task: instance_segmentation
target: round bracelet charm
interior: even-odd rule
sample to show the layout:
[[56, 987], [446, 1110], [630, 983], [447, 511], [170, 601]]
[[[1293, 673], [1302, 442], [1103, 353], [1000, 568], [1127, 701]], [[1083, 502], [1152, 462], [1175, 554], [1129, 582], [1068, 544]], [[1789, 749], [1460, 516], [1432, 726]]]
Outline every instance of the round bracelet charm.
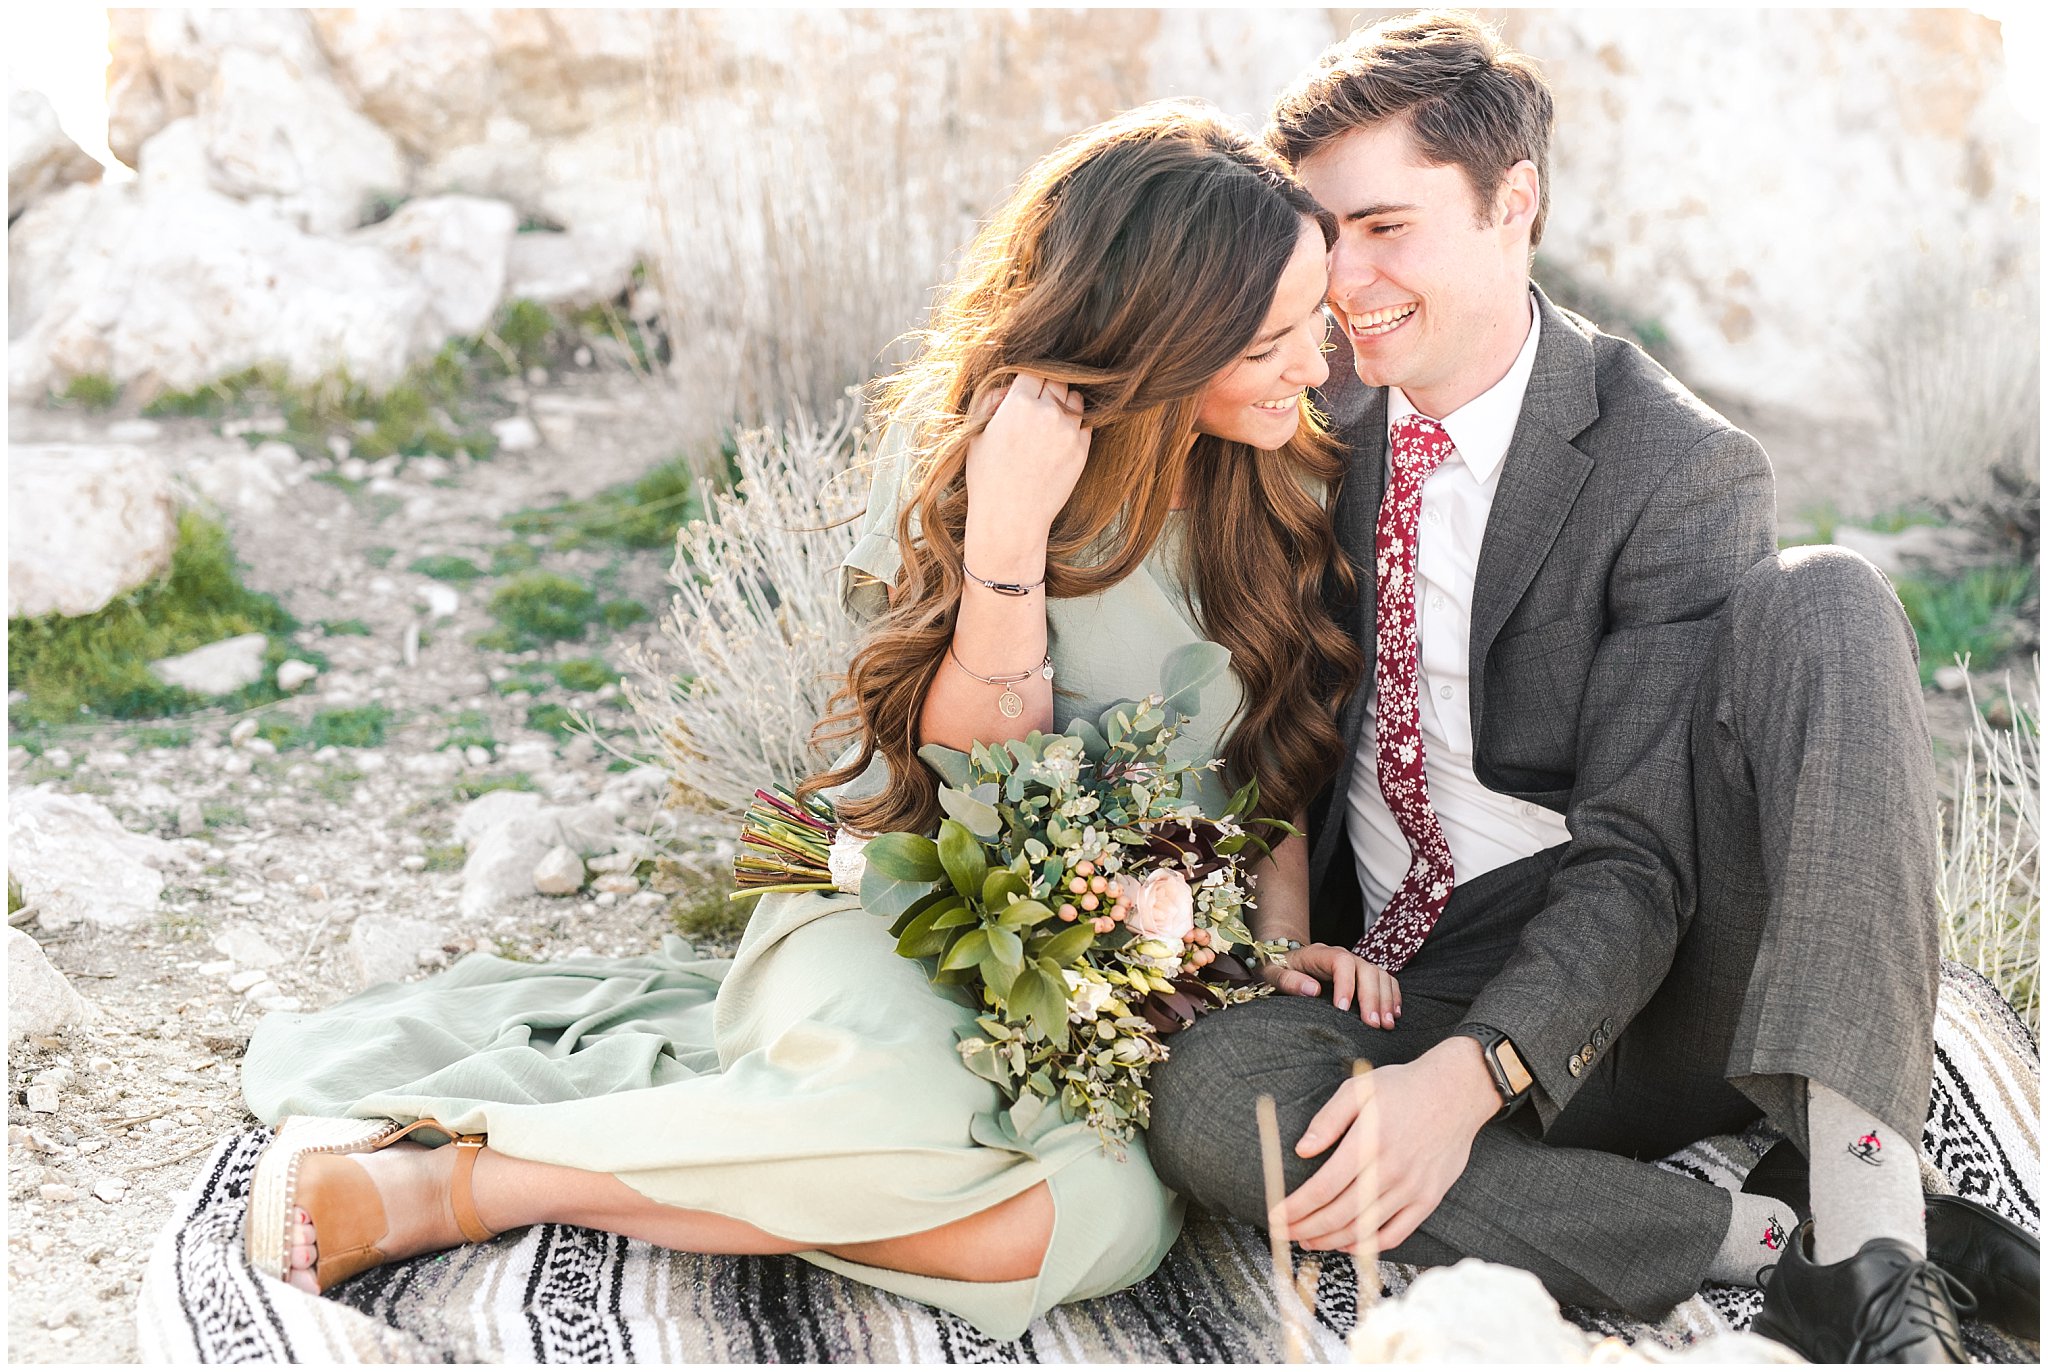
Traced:
[[1014, 719], [1021, 715], [1024, 705], [1023, 699], [1012, 689], [1006, 689], [997, 702], [998, 708], [1005, 718]]

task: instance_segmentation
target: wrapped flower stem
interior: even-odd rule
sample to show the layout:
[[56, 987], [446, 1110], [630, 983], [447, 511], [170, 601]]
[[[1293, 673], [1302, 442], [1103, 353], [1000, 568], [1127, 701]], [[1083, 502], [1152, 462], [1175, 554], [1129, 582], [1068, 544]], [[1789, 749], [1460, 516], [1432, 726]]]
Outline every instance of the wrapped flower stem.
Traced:
[[836, 828], [830, 807], [816, 800], [801, 800], [780, 785], [756, 791], [754, 802], [746, 812], [740, 840], [741, 852], [734, 865], [735, 899], [774, 892], [829, 891], [836, 889], [828, 858]]

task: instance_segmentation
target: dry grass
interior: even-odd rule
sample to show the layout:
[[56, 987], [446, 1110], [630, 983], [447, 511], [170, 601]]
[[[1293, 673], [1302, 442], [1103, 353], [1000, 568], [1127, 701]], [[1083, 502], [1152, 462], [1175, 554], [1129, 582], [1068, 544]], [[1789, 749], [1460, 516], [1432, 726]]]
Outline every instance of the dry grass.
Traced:
[[1939, 870], [1937, 897], [1943, 920], [1943, 955], [1974, 968], [1994, 983], [2039, 1035], [2040, 892], [2038, 815], [2040, 792], [2038, 712], [2013, 696], [2009, 678], [2004, 689], [2011, 708], [2012, 728], [1997, 728], [1979, 716], [1956, 771], [1954, 799], [1943, 807], [1943, 822], [1938, 836]]
[[864, 506], [868, 485], [852, 404], [843, 401], [829, 423], [797, 418], [779, 429], [744, 432], [737, 442], [738, 485], [714, 497], [707, 517], [680, 530], [671, 579], [676, 591], [662, 625], [660, 656], [630, 649], [624, 694], [636, 712], [648, 750], [670, 773], [675, 803], [700, 812], [738, 816], [759, 786], [793, 783], [831, 760], [808, 741], [850, 656], [854, 629], [838, 603], [839, 564], [854, 542], [854, 520]]

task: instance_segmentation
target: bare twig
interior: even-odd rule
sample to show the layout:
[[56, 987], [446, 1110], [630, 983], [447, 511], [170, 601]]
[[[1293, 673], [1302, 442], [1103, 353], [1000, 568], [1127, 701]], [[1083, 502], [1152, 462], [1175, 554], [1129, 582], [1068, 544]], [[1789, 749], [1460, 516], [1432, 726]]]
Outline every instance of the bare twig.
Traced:
[[169, 1114], [172, 1107], [165, 1107], [146, 1113], [131, 1117], [102, 1121], [106, 1128], [124, 1128], [147, 1122]]
[[1377, 1153], [1379, 1145], [1376, 1098], [1369, 1076], [1372, 1064], [1358, 1059], [1353, 1065], [1353, 1079], [1360, 1082], [1361, 1097], [1358, 1116], [1352, 1127], [1355, 1132], [1362, 1130], [1357, 1187], [1364, 1208], [1354, 1231], [1353, 1257], [1357, 1283], [1357, 1313], [1360, 1324], [1379, 1297], [1377, 1229], [1372, 1217], [1378, 1196], [1377, 1181]]
[[142, 1172], [184, 1161], [206, 1152], [216, 1146], [218, 1139], [208, 1139], [194, 1147], [168, 1158], [136, 1165], [127, 1169], [125, 1174], [131, 1177]]
[[1285, 1195], [1284, 1176], [1274, 1097], [1261, 1094], [1256, 1104], [1268, 1218], [1268, 1226], [1276, 1307], [1282, 1323], [1284, 1360], [1290, 1363], [1304, 1361], [1300, 1328], [1290, 1301], [1293, 1285], [1291, 1247], [1287, 1222], [1281, 1208]]

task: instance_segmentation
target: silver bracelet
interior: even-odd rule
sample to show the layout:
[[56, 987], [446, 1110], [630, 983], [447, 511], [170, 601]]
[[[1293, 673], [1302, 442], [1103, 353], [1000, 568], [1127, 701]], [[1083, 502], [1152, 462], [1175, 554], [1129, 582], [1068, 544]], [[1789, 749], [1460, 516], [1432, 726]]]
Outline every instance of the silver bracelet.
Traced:
[[1037, 581], [1030, 583], [1009, 583], [990, 580], [974, 573], [966, 567], [963, 560], [962, 571], [970, 579], [999, 594], [1012, 597], [1021, 597], [1046, 584], [1043, 576]]
[[949, 643], [947, 651], [954, 664], [964, 673], [985, 684], [1003, 686], [1004, 690], [997, 703], [997, 707], [1006, 718], [1014, 719], [1021, 715], [1024, 702], [1014, 689], [1014, 685], [1039, 674], [1049, 682], [1054, 678], [1054, 666], [1048, 652], [1041, 665], [1017, 673], [993, 676], [984, 676], [966, 668]]

